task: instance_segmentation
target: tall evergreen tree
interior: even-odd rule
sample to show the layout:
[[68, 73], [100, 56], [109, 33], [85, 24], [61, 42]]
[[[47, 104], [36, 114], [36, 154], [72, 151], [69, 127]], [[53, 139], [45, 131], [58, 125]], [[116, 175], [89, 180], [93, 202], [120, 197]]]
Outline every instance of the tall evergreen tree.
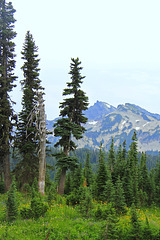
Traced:
[[126, 207], [125, 209], [126, 205], [125, 201], [124, 192], [123, 185], [120, 179], [120, 177], [119, 177], [115, 185], [116, 189], [115, 194], [115, 200], [114, 205], [118, 213], [125, 213], [126, 211]]
[[124, 162], [126, 159], [127, 154], [126, 145], [126, 140], [125, 139], [123, 143], [122, 156]]
[[25, 61], [22, 67], [24, 78], [21, 82], [23, 92], [22, 103], [22, 110], [19, 115], [19, 121], [17, 135], [17, 146], [22, 157], [22, 161], [18, 164], [17, 169], [17, 175], [20, 180], [21, 184], [27, 183], [32, 184], [35, 177], [38, 177], [38, 147], [39, 139], [37, 126], [38, 122], [36, 111], [36, 107], [38, 104], [39, 98], [39, 94], [43, 95], [43, 89], [41, 85], [41, 81], [39, 78], [39, 74], [40, 68], [39, 70], [38, 48], [35, 44], [32, 34], [28, 31], [26, 34], [22, 52], [22, 59]]
[[113, 138], [112, 137], [111, 143], [110, 150], [109, 148], [108, 160], [111, 171], [112, 173], [114, 171], [115, 157], [114, 142]]
[[83, 173], [86, 180], [87, 186], [90, 186], [93, 182], [93, 173], [92, 168], [90, 162], [90, 157], [89, 152], [88, 150], [87, 155], [84, 167], [84, 172]]
[[76, 192], [77, 191], [79, 190], [80, 186], [82, 186], [83, 182], [84, 178], [83, 180], [82, 169], [82, 164], [80, 163], [78, 167], [71, 172], [71, 180], [72, 178], [71, 185], [71, 190]]
[[97, 188], [96, 191], [97, 199], [103, 201], [105, 201], [104, 196], [104, 192], [106, 184], [107, 176], [107, 172], [105, 164], [105, 153], [102, 147], [102, 143], [100, 146], [99, 155], [99, 161], [97, 173], [96, 180], [96, 184]]
[[64, 100], [60, 105], [61, 110], [60, 113], [60, 117], [54, 125], [54, 135], [61, 138], [58, 141], [55, 145], [55, 147], [62, 146], [62, 153], [56, 155], [58, 160], [57, 165], [61, 167], [61, 174], [59, 186], [58, 191], [59, 195], [64, 193], [65, 178], [67, 169], [74, 167], [77, 165], [75, 157], [70, 157], [69, 152], [76, 149], [76, 145], [72, 137], [73, 137], [77, 140], [81, 138], [85, 130], [84, 126], [81, 124], [85, 124], [87, 122], [87, 118], [84, 115], [84, 110], [86, 110], [88, 105], [88, 98], [85, 94], [80, 88], [84, 78], [80, 72], [82, 70], [81, 63], [78, 58], [71, 58], [72, 62], [70, 67], [71, 69], [69, 73], [71, 76], [71, 82], [67, 82], [67, 88], [65, 88], [62, 95], [67, 97]]
[[115, 201], [115, 187], [113, 183], [111, 175], [111, 171], [109, 169], [107, 172], [107, 180], [105, 186], [104, 193], [103, 195], [105, 203], [107, 200], [108, 204], [109, 202], [114, 203]]
[[127, 167], [126, 160], [126, 156], [127, 152], [125, 148], [125, 140], [123, 143], [123, 150], [121, 145], [122, 144], [120, 144], [118, 149], [116, 159], [115, 168], [114, 175], [115, 173], [115, 177], [118, 181], [119, 176], [123, 184], [123, 188], [124, 187], [126, 183], [126, 179], [124, 178], [128, 178]]
[[7, 191], [9, 188], [11, 183], [10, 170], [9, 151], [11, 138], [12, 126], [13, 128], [12, 120], [14, 115], [12, 105], [13, 102], [11, 100], [9, 94], [15, 86], [14, 82], [16, 78], [14, 75], [13, 71], [15, 67], [15, 62], [14, 58], [15, 56], [14, 51], [15, 45], [13, 41], [17, 33], [13, 30], [15, 21], [14, 16], [15, 11], [10, 1], [8, 4], [5, 0], [0, 0], [0, 161], [3, 168], [5, 184], [5, 190]]
[[116, 179], [117, 175], [116, 177], [115, 164], [115, 155], [114, 142], [113, 138], [112, 138], [110, 147], [108, 155], [108, 165], [109, 169], [107, 169], [111, 171], [112, 180], [114, 184], [116, 181]]
[[155, 186], [155, 201], [158, 202], [160, 201], [160, 162], [158, 162], [156, 166], [154, 178]]
[[131, 142], [130, 148], [128, 154], [128, 161], [127, 166], [129, 171], [128, 174], [128, 182], [129, 180], [128, 188], [130, 188], [129, 192], [132, 193], [132, 198], [130, 194], [130, 204], [134, 203], [137, 207], [139, 199], [138, 198], [138, 160], [137, 139], [137, 135], [135, 131], [134, 132], [132, 139], [132, 144]]
[[148, 194], [149, 194], [151, 189], [150, 188], [149, 174], [148, 173], [146, 161], [146, 152], [145, 155], [142, 151], [141, 160], [140, 158], [139, 174], [139, 187], [141, 195], [140, 198], [141, 198], [140, 201], [141, 199], [141, 204], [147, 203], [148, 199]]

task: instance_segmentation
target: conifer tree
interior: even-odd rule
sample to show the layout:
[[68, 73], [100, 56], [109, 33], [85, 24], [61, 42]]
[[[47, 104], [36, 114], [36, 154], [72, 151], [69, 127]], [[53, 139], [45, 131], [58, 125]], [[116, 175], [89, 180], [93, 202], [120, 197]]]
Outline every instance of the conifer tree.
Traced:
[[149, 175], [150, 190], [148, 196], [148, 204], [150, 205], [155, 202], [156, 202], [156, 188], [157, 182], [155, 180], [155, 169], [151, 169], [151, 171]]
[[22, 110], [19, 115], [19, 121], [18, 125], [16, 146], [17, 146], [22, 157], [22, 161], [17, 165], [16, 173], [22, 185], [25, 183], [33, 184], [32, 183], [35, 177], [39, 178], [38, 177], [39, 161], [38, 157], [38, 153], [39, 135], [37, 127], [38, 121], [38, 117], [36, 113], [36, 108], [39, 103], [39, 95], [43, 95], [43, 89], [41, 85], [41, 81], [39, 78], [39, 74], [40, 68], [39, 70], [38, 48], [35, 44], [32, 34], [28, 31], [26, 34], [22, 52], [22, 59], [25, 61], [22, 67], [24, 78], [21, 82], [23, 92], [22, 103]]
[[113, 138], [112, 137], [111, 144], [109, 151], [108, 160], [111, 171], [111, 173], [114, 171], [115, 157], [114, 142]]
[[122, 179], [124, 172], [123, 162], [122, 153], [122, 148], [121, 144], [120, 144], [117, 152], [115, 166], [114, 172], [115, 176], [115, 177], [117, 180], [120, 175], [120, 179]]
[[[134, 132], [132, 139], [132, 142], [130, 146], [130, 148], [128, 154], [128, 161], [127, 166], [129, 171], [128, 174], [128, 179], [129, 181], [128, 188], [130, 188], [130, 190], [128, 189], [132, 195], [132, 196], [130, 194], [130, 198], [131, 202], [129, 203], [134, 203], [136, 207], [137, 206], [139, 201], [138, 196], [138, 158], [137, 141], [137, 135], [135, 131]], [[132, 201], [131, 199], [133, 197]]]
[[92, 184], [93, 180], [93, 173], [92, 168], [90, 163], [90, 159], [89, 150], [87, 153], [86, 161], [84, 166], [84, 170], [83, 175], [84, 173], [84, 177], [86, 180], [87, 186], [90, 186]]
[[96, 180], [96, 184], [97, 188], [96, 191], [97, 199], [100, 200], [104, 201], [104, 193], [107, 177], [107, 173], [105, 163], [105, 153], [102, 147], [102, 143], [101, 142], [99, 153], [99, 161], [97, 173]]
[[12, 183], [8, 192], [7, 203], [6, 201], [7, 211], [7, 220], [11, 221], [16, 219], [18, 215], [18, 204], [16, 194], [16, 188], [15, 179], [13, 179]]
[[126, 145], [126, 140], [125, 139], [123, 143], [122, 156], [124, 162], [126, 159], [127, 154]]
[[58, 191], [59, 195], [64, 193], [65, 178], [67, 169], [71, 168], [75, 168], [77, 165], [77, 161], [75, 157], [69, 156], [69, 152], [76, 149], [76, 145], [74, 141], [73, 142], [73, 137], [77, 140], [83, 137], [82, 135], [85, 130], [84, 125], [87, 121], [87, 117], [84, 117], [84, 112], [87, 108], [88, 104], [88, 98], [85, 94], [80, 88], [84, 78], [80, 72], [82, 70], [81, 63], [78, 58], [71, 58], [72, 62], [70, 68], [71, 82], [67, 82], [67, 88], [64, 89], [63, 94], [66, 98], [64, 100], [60, 105], [61, 110], [60, 113], [60, 117], [54, 125], [54, 135], [61, 138], [58, 141], [55, 145], [55, 147], [62, 146], [62, 153], [56, 154], [58, 160], [56, 165], [61, 167], [61, 174]]
[[9, 151], [11, 139], [12, 139], [11, 134], [13, 125], [12, 119], [14, 118], [14, 114], [12, 106], [13, 102], [11, 99], [9, 94], [15, 86], [14, 82], [16, 78], [14, 75], [15, 62], [14, 58], [15, 56], [14, 51], [15, 45], [13, 41], [17, 33], [13, 30], [15, 21], [14, 16], [15, 11], [13, 7], [11, 2], [8, 3], [4, 0], [0, 0], [0, 163], [3, 168], [5, 184], [5, 191], [8, 191], [11, 183], [10, 170]]
[[118, 213], [125, 213], [126, 211], [126, 207], [125, 209], [126, 205], [125, 201], [124, 192], [123, 185], [120, 179], [120, 177], [119, 177], [115, 185], [115, 200], [114, 205]]
[[135, 203], [132, 203], [130, 211], [131, 217], [131, 228], [130, 239], [140, 239], [141, 227], [141, 226], [138, 216], [136, 208], [134, 204]]
[[158, 162], [156, 166], [154, 178], [155, 186], [155, 201], [158, 202], [160, 201], [160, 162]]
[[116, 174], [117, 174], [115, 167], [115, 161], [116, 159], [114, 145], [114, 139], [112, 138], [110, 147], [108, 155], [108, 167], [111, 172], [111, 173], [113, 184], [115, 184], [117, 176]]
[[112, 181], [111, 173], [110, 169], [108, 172], [107, 170], [107, 180], [106, 182], [103, 197], [104, 195], [104, 201], [110, 203], [110, 202], [113, 203], [115, 202], [115, 187]]
[[78, 191], [80, 187], [81, 185], [82, 187], [83, 182], [84, 178], [83, 180], [82, 169], [82, 164], [80, 163], [78, 167], [72, 171], [72, 175], [71, 176], [72, 180], [71, 181], [71, 187], [72, 191]]
[[145, 155], [142, 151], [141, 160], [140, 158], [139, 174], [139, 187], [141, 194], [141, 202], [142, 204], [147, 203], [148, 199], [148, 195], [150, 191], [150, 185], [148, 172], [147, 168], [146, 159], [146, 152]]

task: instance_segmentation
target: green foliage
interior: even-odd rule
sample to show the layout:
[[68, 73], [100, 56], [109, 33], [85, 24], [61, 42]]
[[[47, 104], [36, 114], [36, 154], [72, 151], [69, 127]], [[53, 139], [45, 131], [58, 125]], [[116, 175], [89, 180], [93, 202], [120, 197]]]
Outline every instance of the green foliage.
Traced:
[[24, 219], [33, 218], [37, 219], [41, 216], [45, 216], [43, 215], [47, 212], [48, 208], [48, 204], [44, 202], [43, 201], [40, 196], [36, 196], [32, 197], [32, 198], [30, 206], [28, 205], [29, 206], [24, 206], [20, 211], [21, 217]]
[[29, 184], [25, 183], [22, 188], [22, 192], [23, 192], [27, 195], [28, 193], [28, 196], [31, 192], [31, 188]]
[[3, 194], [5, 191], [5, 187], [4, 182], [0, 181], [0, 194]]
[[75, 190], [71, 192], [70, 195], [69, 194], [66, 198], [66, 204], [69, 205], [74, 205], [72, 206], [79, 204], [80, 200], [80, 195], [82, 195], [78, 193], [80, 192]]
[[[64, 197], [57, 195], [57, 199], [53, 201], [50, 207], [44, 216], [36, 219], [36, 220], [32, 217], [30, 201], [28, 197], [26, 198], [23, 194], [19, 196], [21, 200], [20, 203], [20, 208], [25, 209], [24, 214], [24, 219], [17, 219], [11, 223], [6, 222], [4, 216], [6, 207], [4, 203], [8, 195], [4, 194], [0, 196], [0, 239], [8, 240], [13, 239], [17, 240], [28, 239], [43, 240], [48, 237], [48, 239], [81, 239], [88, 240], [92, 239], [96, 240], [107, 239], [129, 240], [134, 239], [132, 233], [131, 212], [130, 208], [125, 215], [118, 216], [112, 204], [103, 203], [100, 204], [92, 200], [92, 208], [89, 212], [89, 218], [84, 216], [79, 210], [79, 206], [77, 204], [75, 207], [66, 205], [66, 201]], [[149, 208], [141, 210], [139, 208], [136, 212], [141, 225], [139, 234], [139, 238], [134, 238], [143, 240], [145, 239], [158, 240], [160, 231], [160, 208]], [[44, 204], [47, 197], [42, 199]], [[98, 213], [98, 209], [100, 209], [100, 213]], [[150, 237], [147, 238], [147, 233]], [[149, 219], [147, 221], [145, 216]], [[31, 218], [28, 218], [29, 214]]]
[[39, 216], [45, 216], [43, 215], [47, 212], [48, 208], [48, 205], [46, 203], [42, 202], [42, 200], [40, 198], [36, 197], [34, 197], [31, 202], [31, 209], [32, 217], [37, 218], [41, 217]]
[[21, 207], [20, 214], [23, 219], [27, 219], [32, 218], [32, 211], [29, 205], [27, 208], [26, 206], [22, 208]]
[[107, 203], [111, 202], [114, 203], [115, 201], [115, 187], [112, 181], [110, 170], [107, 175], [108, 175], [108, 178], [106, 182], [103, 194], [104, 202], [109, 202]]
[[42, 201], [39, 197], [34, 197], [31, 202], [31, 205], [26, 207], [23, 207], [20, 211], [21, 216], [23, 219], [34, 218], [36, 219], [40, 217], [41, 216], [45, 216], [43, 215], [47, 212], [48, 208], [48, 205]]
[[99, 163], [97, 172], [96, 181], [96, 196], [98, 200], [104, 201], [104, 196], [103, 196], [106, 183], [107, 177], [107, 173], [105, 163], [105, 154], [103, 149], [102, 148], [102, 144], [101, 144], [99, 152]]
[[48, 195], [47, 201], [48, 201], [49, 206], [51, 206], [52, 201], [55, 200], [56, 200], [57, 195], [56, 186], [52, 184], [49, 190]]
[[40, 70], [38, 66], [39, 62], [37, 51], [38, 53], [38, 48], [35, 44], [32, 34], [28, 30], [25, 37], [25, 40], [21, 54], [24, 61], [24, 63], [22, 67], [24, 78], [21, 82], [21, 86], [23, 91], [22, 102], [22, 109], [19, 115], [19, 120], [17, 130], [15, 146], [17, 147], [21, 156], [21, 160], [16, 167], [15, 171], [18, 181], [21, 182], [22, 187], [24, 183], [28, 183], [31, 185], [35, 177], [38, 177], [38, 169], [39, 165], [38, 156], [38, 151], [39, 135], [37, 127], [38, 122], [36, 114], [36, 107], [38, 104], [39, 94], [42, 93], [43, 89], [41, 85], [41, 81], [39, 78], [39, 72]]
[[143, 239], [147, 240], [151, 240], [154, 239], [153, 236], [149, 223], [148, 219], [146, 216], [145, 226], [143, 230]]
[[126, 206], [124, 194], [123, 186], [121, 181], [120, 178], [119, 178], [116, 183], [115, 188], [116, 186], [115, 195], [114, 205], [117, 211], [117, 213], [124, 213], [122, 214], [126, 213]]
[[38, 182], [36, 177], [35, 177], [32, 184], [32, 190], [36, 192], [38, 192]]
[[97, 207], [94, 212], [95, 216], [96, 219], [98, 220], [102, 219], [103, 220], [107, 220], [108, 216], [111, 215], [116, 215], [116, 213], [115, 209], [110, 202], [109, 204], [104, 203], [102, 206], [102, 204], [98, 204]]
[[5, 191], [8, 191], [11, 183], [10, 169], [9, 158], [9, 150], [13, 137], [12, 130], [13, 132], [13, 126], [15, 126], [16, 116], [12, 107], [14, 102], [11, 98], [11, 94], [10, 93], [16, 85], [14, 82], [16, 78], [14, 74], [15, 64], [15, 55], [14, 51], [15, 47], [15, 43], [13, 41], [17, 33], [14, 30], [14, 25], [15, 21], [14, 16], [15, 11], [13, 7], [11, 2], [3, 1], [1, 0], [0, 3], [0, 162], [1, 174], [4, 173]]
[[58, 160], [56, 164], [62, 168], [61, 177], [59, 184], [59, 193], [62, 194], [64, 193], [65, 177], [66, 170], [70, 168], [75, 168], [77, 165], [77, 158], [69, 156], [69, 152], [75, 150], [77, 146], [71, 137], [72, 136], [77, 140], [83, 137], [82, 135], [86, 129], [84, 128], [83, 124], [87, 122], [87, 118], [84, 115], [84, 110], [86, 110], [88, 105], [88, 97], [86, 97], [84, 92], [80, 88], [83, 81], [81, 80], [85, 77], [82, 77], [80, 72], [83, 68], [79, 66], [81, 63], [78, 58], [71, 58], [72, 62], [70, 66], [70, 70], [69, 74], [71, 75], [71, 82], [67, 82], [67, 88], [65, 88], [63, 92], [63, 96], [70, 96], [64, 100], [60, 105], [61, 110], [60, 113], [61, 118], [58, 119], [54, 125], [54, 137], [60, 137], [58, 141], [55, 145], [55, 147], [61, 146], [64, 154], [60, 156], [59, 153], [55, 155]]
[[88, 217], [89, 217], [90, 213], [90, 211], [93, 207], [92, 198], [91, 192], [89, 190], [85, 185], [82, 190], [81, 198], [79, 206], [80, 210], [80, 212], [81, 212], [83, 216]]
[[8, 195], [6, 203], [7, 209], [7, 220], [11, 221], [16, 219], [18, 215], [18, 200], [16, 194], [16, 188], [15, 181], [13, 178], [12, 183], [8, 192]]
[[92, 184], [93, 178], [93, 173], [92, 168], [90, 163], [90, 159], [89, 150], [87, 153], [86, 161], [85, 162], [83, 174], [85, 179], [86, 179], [87, 186], [90, 186]]
[[108, 159], [109, 169], [110, 169], [112, 174], [113, 174], [115, 165], [115, 154], [114, 145], [114, 141], [112, 137], [111, 144], [108, 155]]
[[102, 229], [101, 238], [102, 239], [118, 239], [118, 226], [117, 228], [118, 219], [116, 215], [116, 212], [111, 203], [107, 204], [100, 205], [100, 203], [95, 211], [95, 216], [96, 220], [104, 220], [103, 225], [101, 228]]
[[140, 238], [141, 232], [141, 226], [140, 221], [139, 221], [137, 212], [134, 204], [132, 204], [130, 212], [131, 216], [131, 226], [130, 239], [135, 239]]

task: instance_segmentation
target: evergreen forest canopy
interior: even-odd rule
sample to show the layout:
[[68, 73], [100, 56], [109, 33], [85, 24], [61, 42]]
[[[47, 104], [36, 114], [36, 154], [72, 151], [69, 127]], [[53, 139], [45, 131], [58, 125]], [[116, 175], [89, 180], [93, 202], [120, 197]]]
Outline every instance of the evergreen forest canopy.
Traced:
[[[66, 194], [68, 201], [74, 205], [78, 203], [80, 198], [83, 187], [87, 187], [89, 195], [96, 200], [104, 202], [111, 202], [117, 211], [121, 212], [125, 211], [125, 207], [134, 204], [136, 207], [141, 206], [151, 206], [153, 203], [158, 205], [160, 200], [160, 164], [158, 159], [157, 163], [153, 165], [147, 157], [146, 153], [142, 153], [139, 159], [137, 148], [137, 137], [135, 131], [129, 150], [126, 150], [126, 142], [124, 141], [123, 146], [120, 145], [117, 152], [115, 152], [113, 138], [107, 157], [101, 143], [99, 151], [96, 154], [97, 163], [92, 164], [94, 155], [90, 150], [84, 151], [80, 150], [83, 160], [83, 167], [79, 160], [77, 148], [74, 139], [78, 140], [82, 138], [85, 131], [85, 124], [88, 119], [84, 116], [84, 112], [88, 107], [88, 98], [85, 93], [80, 87], [85, 77], [81, 75], [81, 61], [77, 58], [71, 58], [70, 71], [69, 73], [71, 81], [66, 83], [66, 87], [63, 91], [64, 100], [60, 104], [60, 116], [54, 125], [54, 134], [58, 139], [53, 154], [49, 149], [49, 144], [46, 144], [46, 122], [43, 96], [44, 94], [44, 89], [39, 78], [40, 71], [39, 64], [38, 49], [31, 33], [27, 31], [21, 53], [23, 64], [21, 68], [23, 72], [23, 78], [20, 82], [23, 94], [22, 99], [22, 109], [17, 117], [14, 111], [14, 102], [10, 97], [10, 93], [16, 85], [15, 82], [17, 77], [14, 73], [15, 67], [15, 54], [14, 50], [15, 46], [14, 39], [16, 35], [14, 28], [15, 21], [14, 16], [15, 11], [11, 3], [8, 3], [4, 0], [0, 0], [0, 162], [1, 192], [3, 184], [6, 193], [11, 185], [11, 177], [15, 176], [18, 188], [22, 190], [27, 183], [30, 187], [37, 178], [39, 192], [44, 195], [50, 181], [46, 169], [46, 152], [48, 161], [47, 168], [54, 172], [54, 181], [59, 195]], [[10, 151], [16, 163], [12, 171], [10, 164], [11, 156]]]

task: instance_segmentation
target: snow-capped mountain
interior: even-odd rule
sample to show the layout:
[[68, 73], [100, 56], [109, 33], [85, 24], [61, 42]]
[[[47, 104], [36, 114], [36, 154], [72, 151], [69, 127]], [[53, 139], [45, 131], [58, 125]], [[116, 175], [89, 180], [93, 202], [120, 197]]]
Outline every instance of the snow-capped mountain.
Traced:
[[[112, 136], [114, 140], [115, 147], [118, 147], [121, 142], [121, 145], [125, 139], [129, 147], [134, 130], [137, 132], [138, 144], [139, 151], [160, 151], [160, 115], [151, 113], [144, 109], [136, 105], [127, 103], [123, 105], [118, 105], [117, 108], [108, 104], [104, 102], [97, 101], [94, 105], [90, 107], [85, 113], [86, 117], [88, 117], [88, 121], [85, 126], [87, 130], [85, 133], [83, 138], [77, 141], [78, 148], [86, 147], [93, 148], [99, 148], [101, 142], [102, 142], [107, 151], [110, 147]], [[53, 144], [56, 140], [53, 135], [48, 138]], [[51, 130], [51, 120], [48, 128]]]

